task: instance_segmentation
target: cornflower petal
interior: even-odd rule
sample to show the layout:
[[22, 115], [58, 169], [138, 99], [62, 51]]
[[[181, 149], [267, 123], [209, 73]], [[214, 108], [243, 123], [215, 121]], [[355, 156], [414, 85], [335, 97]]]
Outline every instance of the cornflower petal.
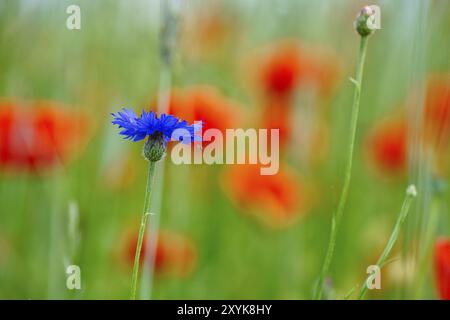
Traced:
[[112, 113], [113, 119], [112, 123], [123, 129], [119, 133], [126, 139], [136, 142], [144, 139], [148, 136], [150, 137], [156, 133], [161, 133], [165, 145], [170, 141], [175, 130], [180, 129], [184, 130], [189, 134], [182, 134], [175, 139], [174, 140], [186, 143], [190, 143], [196, 141], [201, 141], [201, 137], [198, 134], [202, 126], [202, 122], [191, 125], [186, 121], [169, 114], [162, 114], [158, 117], [154, 112], [142, 110], [141, 116], [139, 117], [130, 109], [124, 108], [116, 114]]

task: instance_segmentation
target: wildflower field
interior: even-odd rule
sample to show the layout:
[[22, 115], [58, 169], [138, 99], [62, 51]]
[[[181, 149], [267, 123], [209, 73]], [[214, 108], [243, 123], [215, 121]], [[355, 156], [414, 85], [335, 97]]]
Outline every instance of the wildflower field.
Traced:
[[[0, 0], [0, 299], [450, 299], [450, 0], [311, 1], [301, 0], [257, 1], [251, 0]], [[243, 137], [244, 145], [232, 144]]]

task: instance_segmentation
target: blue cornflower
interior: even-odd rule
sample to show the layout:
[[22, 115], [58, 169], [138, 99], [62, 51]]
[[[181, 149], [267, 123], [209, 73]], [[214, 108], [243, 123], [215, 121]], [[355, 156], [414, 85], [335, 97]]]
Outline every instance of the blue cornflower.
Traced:
[[197, 134], [200, 130], [202, 126], [201, 122], [190, 125], [184, 120], [182, 120], [172, 115], [162, 114], [158, 117], [155, 113], [151, 111], [147, 112], [143, 110], [139, 118], [133, 110], [124, 108], [116, 114], [112, 113], [113, 121], [111, 122], [123, 130], [119, 132], [126, 139], [136, 142], [144, 139], [148, 137], [144, 147], [144, 156], [151, 161], [157, 161], [162, 158], [166, 150], [167, 143], [171, 140], [183, 142], [188, 144], [195, 141], [201, 141], [201, 137]]

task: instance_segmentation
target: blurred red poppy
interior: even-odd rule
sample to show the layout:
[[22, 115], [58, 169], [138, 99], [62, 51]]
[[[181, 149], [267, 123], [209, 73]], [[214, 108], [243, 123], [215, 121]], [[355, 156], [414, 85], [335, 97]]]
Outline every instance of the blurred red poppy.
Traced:
[[292, 121], [293, 111], [288, 104], [284, 103], [282, 99], [274, 101], [272, 104], [266, 106], [263, 110], [262, 121], [262, 128], [268, 130], [268, 135], [270, 140], [270, 129], [279, 129], [279, 138], [280, 148], [284, 148], [291, 140], [293, 131], [292, 125]]
[[397, 119], [388, 119], [377, 124], [370, 133], [367, 142], [367, 150], [369, 155], [370, 161], [374, 164], [376, 168], [383, 172], [390, 174], [401, 174], [406, 170], [407, 158], [407, 128], [405, 120], [401, 118]]
[[439, 74], [430, 76], [427, 83], [427, 87], [425, 105], [425, 126], [428, 137], [433, 139], [435, 143], [447, 142], [450, 136], [450, 75], [446, 74]]
[[245, 63], [251, 66], [251, 69], [256, 69], [256, 78], [258, 86], [271, 98], [282, 99], [289, 98], [299, 86], [307, 87], [317, 91], [321, 95], [325, 95], [329, 94], [337, 79], [339, 67], [336, 59], [326, 51], [318, 48], [308, 48], [293, 40], [284, 40], [270, 45], [255, 56], [251, 56]]
[[261, 175], [259, 165], [232, 165], [225, 173], [223, 179], [223, 185], [227, 193], [235, 204], [267, 225], [276, 228], [283, 227], [288, 225], [307, 212], [308, 206], [305, 187], [301, 186], [298, 179], [286, 169], [281, 169], [276, 175]]
[[450, 238], [442, 238], [438, 239], [435, 245], [435, 273], [436, 285], [440, 300], [450, 300]]
[[64, 164], [84, 145], [87, 139], [89, 129], [87, 116], [82, 112], [69, 110], [57, 102], [47, 101], [35, 101], [23, 103], [16, 101], [1, 101], [0, 106], [0, 168], [6, 170], [10, 169], [36, 172]]
[[[175, 233], [165, 231], [159, 233], [155, 254], [154, 269], [156, 275], [163, 275], [186, 276], [192, 272], [195, 266], [197, 259], [197, 254], [195, 246], [189, 238]], [[131, 265], [134, 263], [134, 260], [138, 237], [137, 233], [133, 233], [131, 237], [128, 238], [125, 254], [126, 261]], [[145, 235], [141, 251], [140, 262], [142, 264], [144, 260], [144, 256], [146, 245], [146, 238]]]
[[226, 129], [236, 128], [239, 114], [237, 105], [225, 97], [221, 95], [217, 89], [211, 86], [205, 85], [198, 85], [171, 91], [169, 113], [181, 118], [189, 122], [199, 121], [203, 122], [203, 132], [212, 128], [220, 130], [224, 135]]
[[269, 49], [261, 64], [260, 75], [261, 86], [269, 95], [276, 96], [284, 96], [292, 94], [297, 84], [300, 74], [302, 65], [300, 55], [300, 50], [296, 43], [289, 42], [278, 44], [275, 47]]

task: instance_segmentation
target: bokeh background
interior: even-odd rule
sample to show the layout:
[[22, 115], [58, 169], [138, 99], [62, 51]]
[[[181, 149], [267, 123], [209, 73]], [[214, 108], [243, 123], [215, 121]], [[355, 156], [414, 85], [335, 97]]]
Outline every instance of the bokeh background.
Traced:
[[[368, 3], [362, 1], [300, 0], [271, 1], [131, 0], [101, 1], [75, 0], [0, 0], [0, 299], [126, 299], [129, 295], [132, 265], [144, 195], [147, 163], [141, 156], [142, 143], [125, 142], [111, 124], [111, 114], [126, 105], [138, 112], [143, 108], [166, 111], [191, 121], [204, 120], [207, 128], [280, 128], [281, 168], [276, 176], [260, 176], [256, 165], [174, 165], [168, 157], [159, 164], [152, 201], [153, 212], [147, 232], [139, 297], [158, 299], [311, 299], [328, 243], [332, 213], [338, 201], [345, 163], [353, 86], [348, 79], [354, 75], [359, 39], [351, 24], [359, 10]], [[398, 215], [407, 185], [415, 182], [419, 192], [391, 259], [382, 272], [382, 290], [369, 291], [367, 299], [450, 299], [450, 198], [447, 186], [450, 166], [450, 2], [446, 0], [379, 1], [370, 2], [381, 7], [381, 29], [371, 36], [367, 54], [351, 186], [324, 297], [341, 300], [364, 280], [367, 266], [375, 263], [388, 239]], [[67, 290], [65, 270], [71, 264], [81, 268], [81, 290]], [[66, 29], [67, 7], [73, 3], [81, 7], [81, 30]]]

